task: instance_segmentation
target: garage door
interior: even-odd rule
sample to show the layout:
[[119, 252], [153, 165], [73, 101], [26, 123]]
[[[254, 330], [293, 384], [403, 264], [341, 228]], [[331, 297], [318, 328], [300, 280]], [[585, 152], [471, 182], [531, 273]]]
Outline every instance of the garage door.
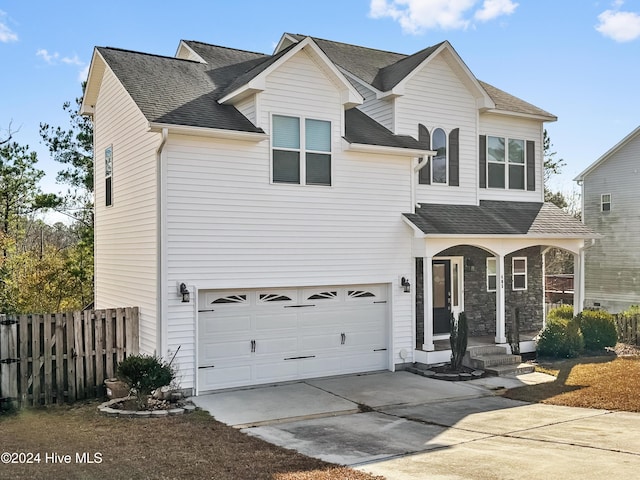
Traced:
[[388, 310], [386, 285], [359, 285], [353, 286], [226, 291], [200, 291], [198, 295], [199, 321], [198, 386], [200, 392], [216, 389], [384, 369], [388, 368]]

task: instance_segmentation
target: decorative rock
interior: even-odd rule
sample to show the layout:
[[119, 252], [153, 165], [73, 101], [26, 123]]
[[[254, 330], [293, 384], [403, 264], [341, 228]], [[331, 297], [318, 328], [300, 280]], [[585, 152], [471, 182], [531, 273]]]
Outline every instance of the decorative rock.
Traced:
[[137, 413], [136, 411], [126, 410], [121, 410], [120, 413], [120, 417], [129, 417], [127, 418], [135, 417]]
[[172, 416], [184, 414], [185, 412], [184, 408], [174, 408], [169, 410], [168, 409], [168, 414]]
[[196, 410], [196, 406], [191, 404], [187, 404], [182, 407], [186, 414], [194, 411]]
[[151, 412], [151, 416], [154, 417], [166, 416], [168, 415], [168, 411], [166, 410], [155, 410]]
[[135, 411], [135, 416], [140, 417], [150, 417], [152, 412], [150, 411], [137, 411], [136, 413]]

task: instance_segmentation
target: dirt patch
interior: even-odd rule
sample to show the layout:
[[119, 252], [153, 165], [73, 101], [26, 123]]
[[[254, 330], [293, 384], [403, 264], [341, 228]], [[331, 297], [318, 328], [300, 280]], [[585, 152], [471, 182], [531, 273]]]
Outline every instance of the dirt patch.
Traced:
[[[82, 479], [86, 478], [133, 479], [155, 479], [162, 480], [192, 478], [228, 480], [246, 479], [283, 480], [313, 479], [328, 480], [371, 480], [377, 478], [368, 474], [307, 457], [296, 452], [278, 447], [242, 433], [217, 421], [204, 412], [198, 411], [188, 415], [158, 418], [151, 421], [104, 416], [98, 412], [97, 402], [67, 406], [23, 410], [16, 415], [0, 415], [0, 430], [2, 434], [2, 452], [40, 453], [40, 463], [22, 464], [0, 464], [0, 478], [46, 480], [54, 478]], [[47, 455], [56, 454], [58, 459], [69, 454], [71, 463], [44, 461]], [[94, 460], [94, 463], [77, 462], [77, 454], [86, 459]]]

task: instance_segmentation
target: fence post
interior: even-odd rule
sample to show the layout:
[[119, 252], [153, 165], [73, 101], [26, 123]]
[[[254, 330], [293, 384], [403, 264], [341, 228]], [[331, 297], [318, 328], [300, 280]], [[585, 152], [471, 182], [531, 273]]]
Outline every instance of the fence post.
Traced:
[[3, 398], [11, 404], [15, 406], [18, 399], [18, 388], [17, 363], [19, 360], [17, 356], [17, 320], [10, 318], [4, 315], [0, 315], [0, 398]]

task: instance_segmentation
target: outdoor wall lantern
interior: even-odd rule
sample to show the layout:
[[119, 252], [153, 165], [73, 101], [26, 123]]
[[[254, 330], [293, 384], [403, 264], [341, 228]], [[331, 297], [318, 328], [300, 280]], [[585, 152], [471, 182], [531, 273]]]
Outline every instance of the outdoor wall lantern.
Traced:
[[189, 303], [190, 301], [190, 293], [185, 283], [181, 283], [179, 286], [179, 293], [178, 291], [179, 296], [182, 296], [182, 302], [185, 303]]
[[409, 281], [406, 277], [402, 277], [401, 280], [401, 288], [402, 286], [405, 293], [410, 293], [411, 289], [411, 286]]
[[475, 266], [471, 258], [467, 257], [465, 260], [465, 266], [468, 271], [475, 271]]

